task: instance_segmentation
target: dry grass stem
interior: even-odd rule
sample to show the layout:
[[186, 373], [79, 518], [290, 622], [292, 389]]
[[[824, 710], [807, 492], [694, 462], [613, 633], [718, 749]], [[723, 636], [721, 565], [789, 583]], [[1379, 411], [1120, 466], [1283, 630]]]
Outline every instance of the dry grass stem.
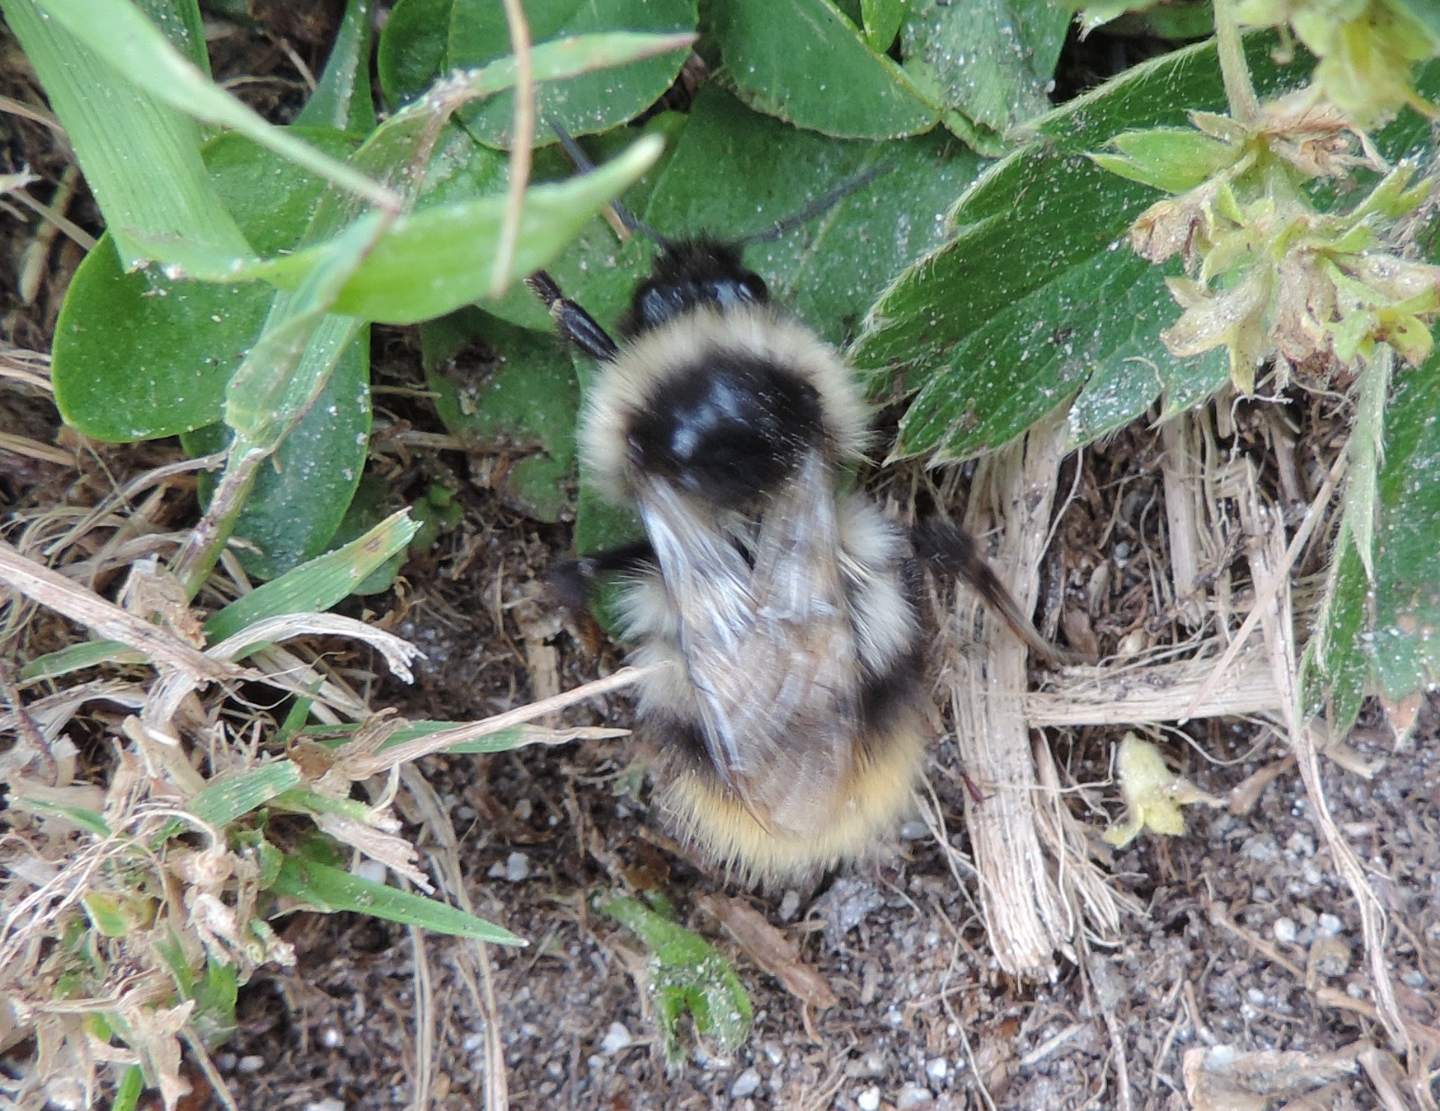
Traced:
[[195, 684], [237, 676], [241, 673], [234, 666], [211, 657], [164, 629], [127, 612], [93, 592], [74, 583], [65, 576], [23, 556], [7, 543], [0, 540], [0, 581], [39, 603], [85, 625], [103, 638], [117, 640], [141, 652], [158, 665], [173, 669]]
[[[1026, 978], [1054, 978], [1056, 951], [1073, 958], [1077, 922], [1066, 894], [1058, 888], [1040, 841], [1037, 782], [1023, 707], [1026, 673], [1025, 648], [966, 591], [957, 601], [957, 627], [967, 630], [981, 623], [983, 652], [954, 652], [951, 698], [962, 768], [988, 792], [981, 803], [967, 797], [966, 818], [980, 879], [981, 905], [991, 945], [999, 964], [1007, 973]], [[999, 550], [989, 554], [994, 563], [1012, 569], [1008, 583], [1023, 613], [1032, 610], [1038, 591], [1038, 570], [1062, 453], [1063, 424], [1051, 419], [1030, 431], [1023, 443], [988, 458], [977, 472], [966, 523], [973, 535], [985, 536], [998, 526]]]
[[1261, 593], [1258, 610], [1276, 684], [1282, 695], [1281, 709], [1288, 737], [1321, 836], [1330, 849], [1334, 864], [1357, 900], [1378, 1015], [1389, 1036], [1408, 1057], [1415, 1045], [1394, 994], [1385, 955], [1386, 917], [1379, 900], [1366, 877], [1364, 867], [1334, 822], [1320, 779], [1317, 745], [1309, 724], [1301, 719], [1297, 648], [1289, 578], [1286, 572], [1295, 544], [1287, 552], [1279, 519], [1262, 505], [1252, 466], [1247, 460], [1245, 494], [1240, 503], [1241, 521], [1250, 542], [1249, 555], [1254, 582], [1272, 584], [1276, 587]]

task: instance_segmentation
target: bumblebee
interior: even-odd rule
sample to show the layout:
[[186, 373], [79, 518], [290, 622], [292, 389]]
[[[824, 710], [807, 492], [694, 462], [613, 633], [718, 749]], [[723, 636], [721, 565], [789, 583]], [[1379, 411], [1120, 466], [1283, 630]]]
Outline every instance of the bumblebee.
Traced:
[[870, 442], [871, 414], [852, 371], [833, 348], [771, 303], [764, 280], [744, 266], [738, 246], [702, 238], [663, 243], [651, 275], [636, 288], [617, 343], [543, 271], [527, 279], [565, 337], [602, 365], [580, 420], [581, 463], [606, 497], [637, 509], [645, 541], [581, 558], [557, 570], [555, 584], [566, 604], [580, 607], [599, 578], [619, 575], [623, 632], [637, 664], [665, 663], [640, 688], [638, 709], [643, 731], [657, 751], [658, 799], [680, 837], [727, 871], [764, 883], [800, 879], [867, 852], [907, 811], [926, 748], [923, 634], [916, 601], [922, 565], [967, 579], [1033, 647], [1050, 652], [963, 530], [948, 525], [908, 531], [846, 482]]

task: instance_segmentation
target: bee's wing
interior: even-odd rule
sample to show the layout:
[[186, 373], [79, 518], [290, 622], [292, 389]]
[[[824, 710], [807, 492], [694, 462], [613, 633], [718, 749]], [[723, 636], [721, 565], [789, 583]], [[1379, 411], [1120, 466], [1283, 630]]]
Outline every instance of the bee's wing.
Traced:
[[860, 676], [856, 648], [840, 574], [840, 539], [833, 482], [824, 459], [813, 453], [766, 507], [753, 541], [752, 566], [721, 527], [691, 511], [668, 483], [656, 482], [640, 497], [642, 514], [680, 622], [680, 647], [697, 700], [707, 750], [719, 774], [762, 824], [791, 833], [809, 833], [823, 825], [833, 806], [837, 788], [850, 771]]

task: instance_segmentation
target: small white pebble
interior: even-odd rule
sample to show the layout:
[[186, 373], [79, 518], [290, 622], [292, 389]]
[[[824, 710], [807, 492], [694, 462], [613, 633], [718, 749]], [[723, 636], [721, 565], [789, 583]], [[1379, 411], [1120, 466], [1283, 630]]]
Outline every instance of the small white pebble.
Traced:
[[1408, 986], [1415, 989], [1424, 989], [1427, 985], [1427, 981], [1425, 976], [1421, 971], [1414, 969], [1405, 971], [1401, 976], [1402, 981]]
[[880, 1104], [880, 1090], [876, 1085], [862, 1091], [856, 1098], [857, 1105], [863, 1111], [878, 1111]]
[[462, 1044], [462, 1048], [467, 1052], [473, 1052], [478, 1049], [483, 1045], [485, 1039], [483, 1034], [478, 1032], [472, 1032], [464, 1037]]
[[930, 1060], [926, 1063], [926, 1072], [933, 1080], [943, 1080], [947, 1077], [949, 1070], [948, 1062], [944, 1058], [938, 1057]]
[[366, 858], [357, 865], [354, 874], [361, 878], [377, 883], [384, 883], [386, 876], [386, 868], [384, 864], [374, 859]]
[[1258, 1006], [1264, 1005], [1266, 1001], [1266, 996], [1264, 992], [1257, 988], [1252, 988], [1247, 989], [1247, 997], [1251, 1004]]
[[531, 799], [527, 798], [522, 798], [514, 805], [513, 812], [515, 818], [521, 821], [529, 821], [533, 814], [533, 803]]
[[616, 1022], [609, 1026], [601, 1042], [600, 1049], [603, 1054], [612, 1055], [629, 1046], [633, 1040], [632, 1036], [628, 1030], [623, 1024]]
[[343, 1042], [342, 1036], [338, 1030], [332, 1027], [327, 1027], [322, 1030], [320, 1038], [321, 1043], [327, 1048], [338, 1048]]
[[1341, 932], [1342, 926], [1341, 920], [1337, 916], [1327, 913], [1322, 913], [1318, 919], [1318, 928], [1321, 933], [1331, 936], [1337, 935]]
[[730, 1095], [732, 1099], [743, 1099], [749, 1097], [759, 1088], [761, 1081], [760, 1073], [753, 1067], [745, 1070], [737, 1076], [730, 1089]]
[[221, 1052], [215, 1056], [215, 1063], [218, 1069], [223, 1072], [230, 1072], [235, 1069], [237, 1062], [237, 1058], [235, 1054], [230, 1052]]
[[264, 1057], [257, 1055], [248, 1055], [240, 1058], [237, 1064], [238, 1071], [245, 1074], [256, 1073], [264, 1068], [266, 1063]]
[[1297, 924], [1288, 917], [1279, 917], [1274, 923], [1272, 929], [1276, 940], [1286, 944], [1294, 944], [1298, 935]]
[[772, 1040], [764, 1043], [763, 1047], [763, 1051], [772, 1065], [780, 1065], [784, 1059], [784, 1053], [782, 1048], [778, 1042]]
[[527, 856], [520, 852], [512, 852], [507, 857], [505, 863], [505, 878], [511, 882], [520, 882], [526, 879], [530, 873], [530, 863]]
[[900, 1093], [896, 1103], [897, 1111], [908, 1111], [931, 1104], [934, 1098], [929, 1089], [913, 1084], [905, 1087]]
[[910, 820], [903, 823], [899, 830], [899, 834], [902, 840], [910, 841], [921, 840], [929, 835], [929, 830], [924, 822], [916, 820]]
[[345, 1104], [340, 1100], [333, 1097], [326, 1098], [308, 1103], [304, 1107], [304, 1111], [345, 1111]]
[[798, 892], [792, 889], [787, 889], [783, 894], [778, 913], [781, 920], [786, 921], [793, 919], [799, 909], [800, 899]]

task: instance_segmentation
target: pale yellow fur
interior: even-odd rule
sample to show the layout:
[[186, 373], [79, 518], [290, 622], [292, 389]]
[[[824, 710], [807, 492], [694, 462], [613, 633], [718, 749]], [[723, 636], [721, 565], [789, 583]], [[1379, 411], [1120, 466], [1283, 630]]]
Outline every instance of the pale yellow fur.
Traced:
[[857, 858], [884, 841], [911, 805], [912, 789], [923, 763], [926, 746], [918, 714], [908, 717], [887, 735], [874, 739], [868, 756], [861, 754], [843, 791], [837, 796], [831, 819], [809, 836], [784, 836], [766, 828], [732, 795], [711, 778], [683, 768], [662, 769], [660, 804], [670, 815], [682, 837], [700, 849], [712, 862], [750, 882], [772, 883], [812, 876], [842, 861]]

